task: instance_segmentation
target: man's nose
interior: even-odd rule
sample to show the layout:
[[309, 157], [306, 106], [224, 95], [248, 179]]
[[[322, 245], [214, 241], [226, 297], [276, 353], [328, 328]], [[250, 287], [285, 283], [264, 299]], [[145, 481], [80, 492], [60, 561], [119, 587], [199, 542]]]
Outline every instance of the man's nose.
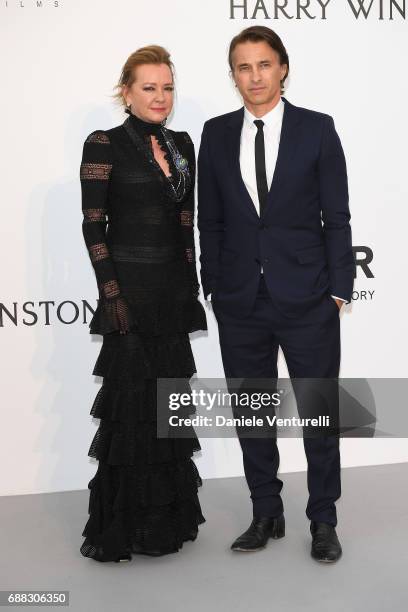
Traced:
[[254, 82], [258, 82], [260, 80], [261, 76], [260, 71], [258, 69], [254, 69], [253, 73], [252, 74], [252, 78]]

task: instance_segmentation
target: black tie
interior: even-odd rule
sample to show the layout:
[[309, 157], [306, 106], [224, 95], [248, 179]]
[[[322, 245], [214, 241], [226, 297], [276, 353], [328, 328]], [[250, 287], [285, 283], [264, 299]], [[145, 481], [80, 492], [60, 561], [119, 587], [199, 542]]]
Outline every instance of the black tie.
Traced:
[[266, 205], [268, 191], [267, 176], [266, 174], [265, 157], [264, 132], [263, 131], [264, 122], [261, 120], [255, 120], [254, 123], [258, 130], [255, 139], [255, 162], [256, 172], [257, 188], [261, 215]]

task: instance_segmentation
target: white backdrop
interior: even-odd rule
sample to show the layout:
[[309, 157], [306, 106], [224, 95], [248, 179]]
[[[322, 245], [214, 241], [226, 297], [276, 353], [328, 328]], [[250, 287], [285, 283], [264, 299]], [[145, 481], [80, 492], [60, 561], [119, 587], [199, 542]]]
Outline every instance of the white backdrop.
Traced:
[[[287, 48], [292, 68], [285, 95], [291, 103], [332, 114], [344, 148], [348, 167], [353, 245], [373, 250], [372, 278], [367, 278], [359, 268], [352, 304], [342, 310], [342, 377], [407, 377], [406, 255], [407, 201], [406, 158], [408, 93], [405, 60], [408, 52], [407, 20], [394, 7], [392, 19], [385, 3], [364, 1], [368, 17], [352, 12], [358, 1], [330, 0], [324, 14], [317, 0], [297, 16], [295, 0], [274, 17], [274, 2], [237, 1], [235, 5], [247, 5], [247, 20], [242, 7], [231, 17], [231, 0], [145, 0], [67, 0], [63, 2], [0, 1], [1, 67], [1, 113], [2, 217], [0, 227], [1, 282], [0, 287], [1, 399], [0, 459], [2, 467], [0, 495], [83, 489], [97, 466], [86, 454], [99, 422], [88, 415], [101, 380], [91, 375], [102, 337], [92, 337], [82, 317], [82, 300], [96, 307], [96, 283], [82, 238], [79, 169], [83, 140], [90, 131], [120, 124], [127, 116], [113, 105], [110, 96], [126, 57], [139, 46], [155, 43], [168, 47], [176, 66], [177, 101], [170, 127], [189, 131], [198, 149], [202, 125], [206, 119], [242, 106], [228, 75], [227, 54], [229, 40], [242, 29], [257, 22], [277, 30]], [[406, 440], [341, 440], [343, 466], [408, 461]], [[236, 440], [201, 440], [203, 451], [195, 459], [203, 478], [242, 475], [241, 455]], [[211, 310], [207, 308], [209, 331], [190, 335], [200, 377], [223, 376], [216, 323]], [[306, 469], [302, 440], [280, 440], [281, 472]], [[280, 376], [287, 376], [284, 360], [280, 356]], [[257, 4], [256, 19], [250, 19]]]

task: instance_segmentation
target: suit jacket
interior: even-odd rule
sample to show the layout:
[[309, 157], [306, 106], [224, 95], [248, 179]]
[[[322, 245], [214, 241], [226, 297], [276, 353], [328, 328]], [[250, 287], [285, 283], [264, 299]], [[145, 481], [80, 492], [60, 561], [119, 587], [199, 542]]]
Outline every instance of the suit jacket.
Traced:
[[261, 264], [269, 292], [277, 308], [289, 317], [297, 316], [318, 302], [324, 293], [333, 294], [350, 302], [355, 274], [355, 264], [352, 248], [346, 163], [340, 140], [330, 115], [295, 106], [283, 97], [284, 109], [277, 161], [265, 209], [259, 215], [242, 179], [239, 160], [241, 132], [245, 108], [207, 120], [204, 125], [198, 159], [198, 206], [197, 223], [200, 234], [200, 271], [204, 297], [212, 292], [212, 300], [224, 310], [240, 316], [247, 316], [252, 308], [257, 292]]

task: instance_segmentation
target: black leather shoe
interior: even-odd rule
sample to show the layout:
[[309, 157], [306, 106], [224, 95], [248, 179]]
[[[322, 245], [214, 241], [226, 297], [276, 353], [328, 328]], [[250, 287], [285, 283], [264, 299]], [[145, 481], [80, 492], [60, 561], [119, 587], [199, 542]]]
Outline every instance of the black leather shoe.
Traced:
[[231, 546], [231, 550], [247, 552], [259, 550], [265, 547], [268, 539], [271, 538], [276, 539], [284, 537], [285, 533], [285, 520], [283, 514], [278, 517], [254, 517], [249, 528], [235, 540]]
[[335, 527], [328, 523], [322, 522], [311, 521], [310, 528], [312, 536], [311, 556], [315, 559], [322, 562], [334, 562], [338, 560], [342, 553], [342, 549], [336, 533]]

